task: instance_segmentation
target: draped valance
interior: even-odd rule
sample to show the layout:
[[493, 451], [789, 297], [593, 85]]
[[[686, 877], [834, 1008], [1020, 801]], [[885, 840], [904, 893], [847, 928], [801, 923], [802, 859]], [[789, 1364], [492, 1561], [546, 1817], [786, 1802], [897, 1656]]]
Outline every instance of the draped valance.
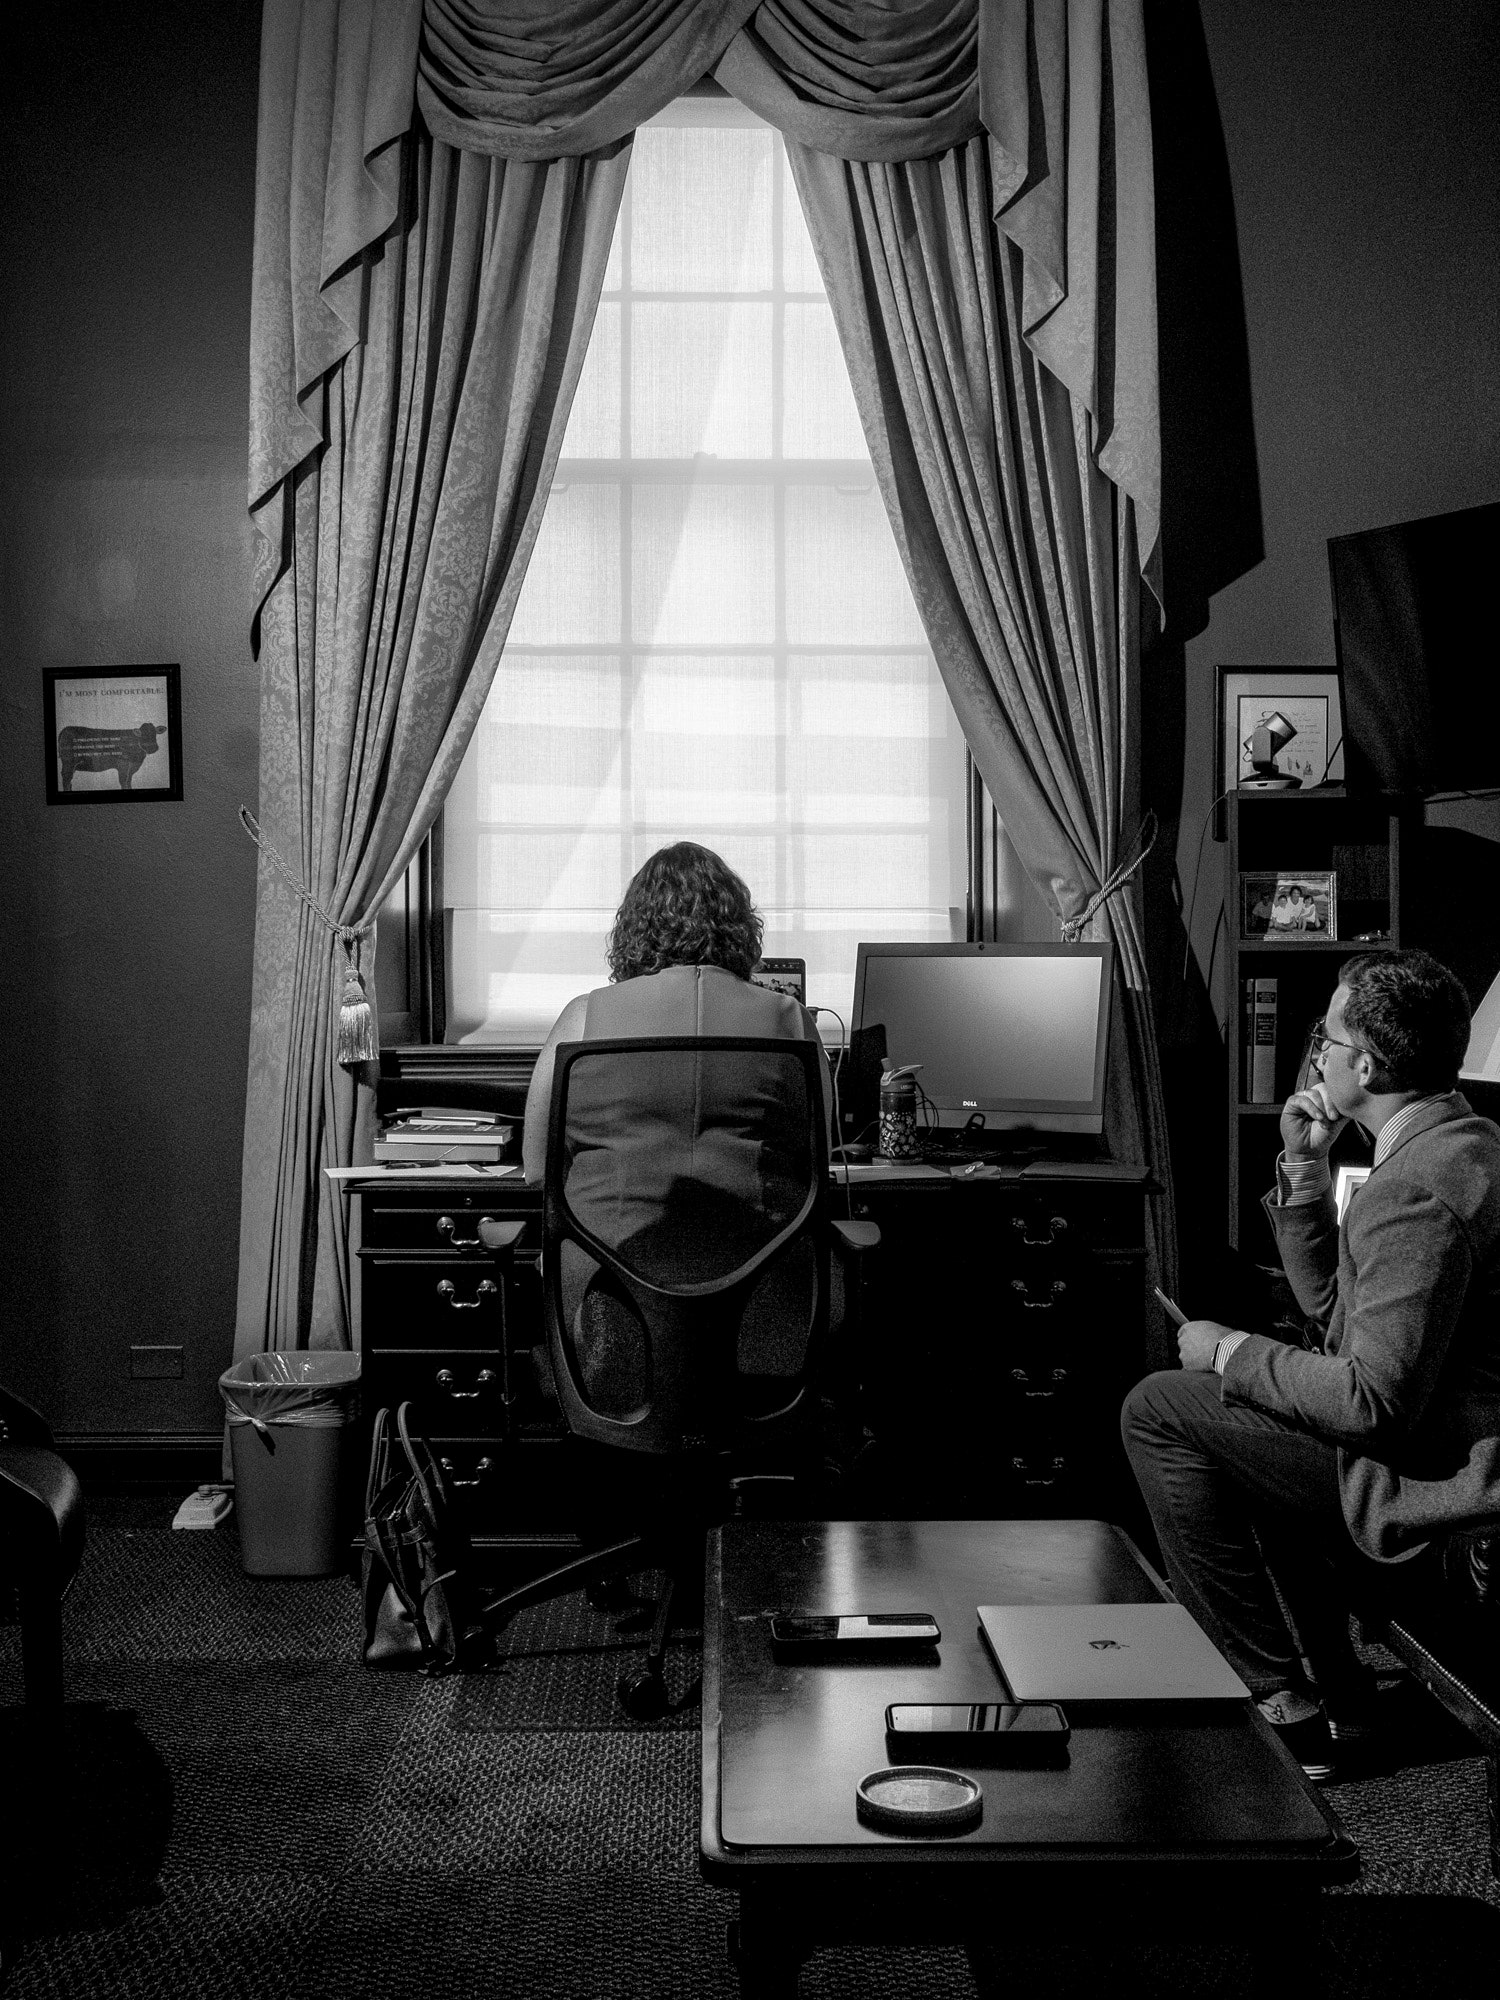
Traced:
[[1026, 340], [1090, 413], [1098, 466], [1134, 501], [1144, 575], [1157, 584], [1160, 492], [1152, 154], [1141, 0], [629, 0], [267, 0], [263, 30], [251, 356], [250, 512], [259, 532], [254, 587], [257, 606], [287, 561], [283, 484], [326, 439], [322, 384], [362, 336], [363, 269], [398, 217], [402, 140], [418, 116], [434, 136], [464, 150], [531, 161], [604, 152], [625, 143], [636, 126], [708, 75], [795, 141], [838, 159], [891, 162], [939, 154], [983, 134], [989, 144], [996, 227], [1022, 254]]

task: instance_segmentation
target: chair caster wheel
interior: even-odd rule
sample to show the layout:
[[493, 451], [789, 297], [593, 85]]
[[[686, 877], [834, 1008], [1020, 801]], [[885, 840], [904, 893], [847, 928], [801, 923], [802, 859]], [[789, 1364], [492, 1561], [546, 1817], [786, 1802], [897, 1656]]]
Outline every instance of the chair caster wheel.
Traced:
[[667, 1705], [666, 1689], [662, 1678], [649, 1672], [622, 1676], [618, 1684], [619, 1698], [628, 1715], [636, 1720], [645, 1721], [658, 1719], [665, 1713]]

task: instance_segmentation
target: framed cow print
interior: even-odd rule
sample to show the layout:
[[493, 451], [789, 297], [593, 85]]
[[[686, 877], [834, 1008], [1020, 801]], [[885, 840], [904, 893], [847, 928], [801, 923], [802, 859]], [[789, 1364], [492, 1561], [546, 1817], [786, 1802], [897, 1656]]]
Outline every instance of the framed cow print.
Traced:
[[44, 668], [44, 729], [47, 765], [47, 801], [52, 804], [97, 804], [136, 801], [181, 801], [183, 793], [179, 665], [123, 666], [100, 670]]

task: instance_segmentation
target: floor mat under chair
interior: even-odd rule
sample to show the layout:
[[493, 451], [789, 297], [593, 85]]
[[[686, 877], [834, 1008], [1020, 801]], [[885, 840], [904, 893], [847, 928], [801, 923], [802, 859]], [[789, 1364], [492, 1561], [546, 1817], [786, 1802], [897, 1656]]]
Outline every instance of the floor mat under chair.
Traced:
[[647, 1573], [630, 1578], [638, 1606], [615, 1612], [594, 1609], [581, 1590], [524, 1610], [500, 1633], [498, 1662], [488, 1672], [462, 1676], [452, 1727], [471, 1733], [510, 1731], [696, 1730], [700, 1714], [695, 1692], [701, 1669], [701, 1631], [673, 1631], [662, 1662], [669, 1709], [659, 1720], [644, 1724], [631, 1719], [620, 1704], [616, 1687], [621, 1675], [642, 1666], [649, 1641], [652, 1592], [661, 1585], [659, 1573]]

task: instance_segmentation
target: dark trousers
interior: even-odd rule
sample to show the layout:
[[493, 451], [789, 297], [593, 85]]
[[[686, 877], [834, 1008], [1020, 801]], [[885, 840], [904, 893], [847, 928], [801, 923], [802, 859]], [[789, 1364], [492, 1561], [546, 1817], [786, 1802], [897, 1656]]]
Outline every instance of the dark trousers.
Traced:
[[1178, 1598], [1216, 1642], [1257, 1699], [1285, 1688], [1303, 1691], [1308, 1683], [1298, 1653], [1304, 1655], [1325, 1701], [1361, 1690], [1368, 1679], [1351, 1645], [1349, 1626], [1351, 1574], [1364, 1562], [1348, 1535], [1340, 1506], [1335, 1449], [1269, 1413], [1220, 1401], [1221, 1378], [1209, 1371], [1172, 1370], [1149, 1375], [1128, 1394], [1120, 1417], [1125, 1448], [1152, 1520], [1171, 1585]]

